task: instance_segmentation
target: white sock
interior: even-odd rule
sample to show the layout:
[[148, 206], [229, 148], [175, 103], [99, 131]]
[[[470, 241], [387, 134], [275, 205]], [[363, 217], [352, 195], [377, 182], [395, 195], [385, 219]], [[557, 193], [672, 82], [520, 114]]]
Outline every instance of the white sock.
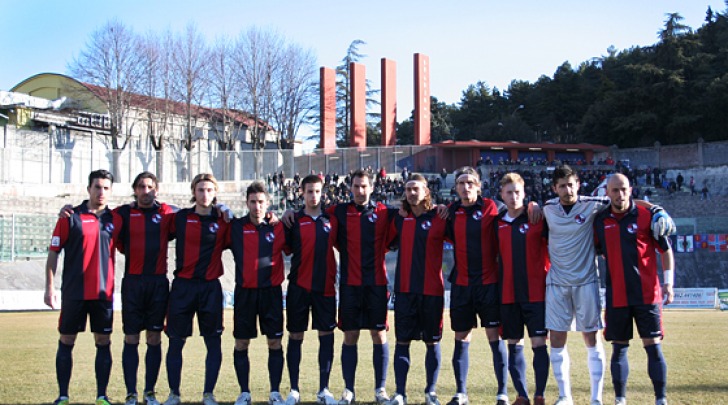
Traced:
[[597, 400], [601, 402], [603, 390], [604, 376], [606, 368], [606, 359], [602, 343], [598, 341], [595, 347], [587, 347], [587, 353], [588, 367], [590, 372], [591, 386], [591, 400], [593, 401]]
[[571, 398], [570, 369], [570, 359], [566, 345], [562, 348], [556, 348], [552, 347], [551, 350], [550, 360], [554, 375], [557, 382], [560, 397], [567, 397]]

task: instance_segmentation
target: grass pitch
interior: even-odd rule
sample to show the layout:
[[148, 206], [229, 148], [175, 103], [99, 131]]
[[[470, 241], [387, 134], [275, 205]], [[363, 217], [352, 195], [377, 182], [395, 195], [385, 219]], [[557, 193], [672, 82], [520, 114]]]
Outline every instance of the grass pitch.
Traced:
[[[725, 369], [728, 359], [725, 342], [728, 335], [728, 314], [716, 311], [666, 310], [664, 322], [666, 333], [663, 349], [668, 363], [668, 398], [670, 404], [728, 404], [728, 380]], [[0, 313], [0, 404], [50, 404], [57, 396], [55, 369], [55, 356], [57, 345], [57, 312], [19, 312], [15, 313]], [[472, 404], [493, 403], [496, 389], [490, 352], [482, 329], [475, 331], [470, 350], [469, 396]], [[74, 366], [70, 391], [72, 404], [92, 404], [95, 397], [94, 358], [95, 352], [91, 332], [79, 334], [74, 351]], [[184, 404], [200, 403], [204, 372], [205, 347], [202, 338], [193, 335], [185, 347], [181, 392]], [[638, 340], [633, 340], [629, 352], [631, 370], [628, 385], [628, 400], [630, 404], [654, 404], [652, 385], [647, 375], [646, 355]], [[589, 404], [589, 374], [586, 365], [586, 355], [580, 334], [571, 333], [569, 346], [573, 391], [576, 404]], [[300, 384], [303, 403], [313, 404], [318, 387], [317, 338], [315, 332], [308, 332], [304, 341]], [[264, 338], [258, 338], [251, 343], [251, 385], [253, 400], [257, 403], [266, 403], [269, 389], [267, 367], [267, 347]], [[233, 339], [229, 328], [223, 336], [223, 363], [215, 394], [221, 404], [233, 404], [239, 392], [232, 364]], [[373, 401], [373, 373], [371, 365], [372, 344], [368, 334], [363, 333], [359, 345], [359, 364], [357, 372], [357, 401], [364, 403]], [[124, 404], [125, 391], [121, 365], [121, 352], [123, 344], [120, 313], [116, 313], [112, 347], [114, 362], [108, 393], [113, 403]], [[408, 383], [408, 403], [413, 404], [424, 403], [424, 344], [414, 341], [411, 350], [412, 361]], [[446, 313], [445, 337], [442, 343], [443, 360], [438, 385], [439, 396], [446, 402], [455, 390], [451, 361], [453, 338]], [[339, 357], [342, 334], [337, 332], [330, 388], [337, 398], [343, 387]], [[165, 368], [163, 364], [157, 388], [159, 400], [165, 400], [168, 393]], [[608, 365], [604, 393], [604, 404], [612, 404], [614, 398]], [[558, 395], [556, 384], [551, 373], [546, 392], [547, 403], [553, 403]], [[394, 371], [390, 360], [387, 388], [391, 395], [394, 391]], [[144, 384], [143, 361], [145, 345], [141, 343], [139, 385]], [[289, 387], [286, 369], [281, 389], [285, 398]], [[394, 332], [389, 330], [390, 354], [394, 354]], [[232, 325], [232, 311], [226, 311], [226, 325]], [[515, 391], [509, 381], [509, 393], [512, 401], [515, 397]], [[526, 358], [530, 368], [532, 353], [527, 347]], [[533, 390], [533, 375], [529, 369], [529, 388]], [[611, 344], [605, 345], [608, 360], [611, 353]], [[166, 338], [162, 348], [166, 353]]]

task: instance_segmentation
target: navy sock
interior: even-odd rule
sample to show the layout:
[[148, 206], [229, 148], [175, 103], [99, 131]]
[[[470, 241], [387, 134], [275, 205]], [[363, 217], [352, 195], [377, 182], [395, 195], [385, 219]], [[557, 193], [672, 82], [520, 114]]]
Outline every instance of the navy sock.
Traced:
[[358, 349], [357, 345], [350, 345], [342, 344], [341, 360], [342, 368], [342, 373], [346, 388], [354, 393], [355, 377], [358, 360]]
[[620, 344], [616, 343], [612, 343], [613, 350], [610, 363], [610, 368], [612, 376], [612, 381], [614, 389], [615, 397], [619, 397], [626, 398], [626, 388], [629, 372], [629, 365], [627, 355], [629, 345]]
[[72, 352], [75, 345], [66, 345], [59, 340], [56, 358], [56, 368], [57, 380], [59, 387], [59, 396], [69, 397], [69, 386], [73, 365], [73, 359]]
[[289, 338], [288, 342], [286, 360], [288, 367], [289, 377], [291, 389], [299, 391], [299, 380], [301, 356], [301, 348], [303, 340]]
[[399, 394], [406, 395], [406, 389], [407, 377], [410, 366], [410, 344], [396, 344], [394, 356], [394, 367], [396, 387], [396, 392]]
[[145, 385], [144, 392], [154, 392], [161, 366], [162, 354], [161, 344], [153, 345], [147, 343], [147, 349], [145, 359], [146, 372], [145, 379]]
[[648, 372], [649, 376], [652, 381], [656, 400], [657, 399], [666, 398], [667, 367], [661, 348], [661, 344], [650, 345], [645, 347], [645, 351], [647, 352], [648, 360]]
[[536, 347], [532, 349], [534, 356], [532, 364], [535, 378], [535, 390], [534, 395], [543, 397], [548, 379], [550, 366], [550, 361], [547, 347], [545, 344], [544, 346]]
[[283, 348], [277, 349], [269, 349], [268, 363], [269, 379], [271, 391], [280, 391], [280, 387], [284, 364]]
[[221, 336], [205, 336], [204, 339], [207, 350], [205, 365], [205, 380], [203, 393], [212, 393], [216, 385], [220, 370], [222, 361], [221, 340]]
[[424, 392], [432, 392], [436, 391], [436, 386], [439, 374], [441, 359], [441, 348], [439, 342], [432, 345], [426, 345], [427, 350], [425, 358], [426, 378], [427, 385]]
[[95, 370], [97, 386], [97, 397], [104, 396], [106, 395], [106, 390], [108, 385], [112, 363], [112, 358], [110, 350], [110, 344], [105, 345], [96, 345], [96, 349]]
[[166, 358], [166, 364], [169, 388], [170, 387], [171, 394], [180, 395], [180, 391], [181, 375], [183, 363], [182, 351], [186, 341], [180, 338], [170, 337], [168, 350]]
[[123, 372], [127, 393], [137, 393], [137, 375], [139, 360], [138, 347], [138, 343], [134, 344], [124, 342], [124, 345], [122, 353], [122, 364]]
[[469, 365], [469, 342], [461, 341], [456, 340], [453, 355], [452, 362], [454, 373], [457, 390], [457, 393], [467, 393], [467, 381]]
[[384, 388], [386, 383], [389, 355], [389, 346], [387, 342], [380, 344], [373, 344], [373, 363], [375, 378], [375, 389]]
[[319, 350], [318, 357], [320, 377], [319, 390], [320, 391], [328, 387], [333, 360], [334, 352], [334, 334], [319, 335]]
[[492, 352], [494, 369], [497, 381], [498, 388], [497, 395], [507, 395], [507, 384], [508, 366], [507, 361], [508, 357], [506, 346], [502, 339], [489, 344]]
[[508, 360], [508, 369], [510, 373], [513, 384], [519, 396], [526, 398], [528, 398], [528, 392], [526, 386], [526, 364], [522, 345], [514, 344], [508, 344], [508, 351], [509, 355]]
[[250, 392], [249, 383], [250, 363], [248, 354], [248, 350], [240, 350], [242, 351], [234, 350], [234, 367], [239, 385], [242, 392]]

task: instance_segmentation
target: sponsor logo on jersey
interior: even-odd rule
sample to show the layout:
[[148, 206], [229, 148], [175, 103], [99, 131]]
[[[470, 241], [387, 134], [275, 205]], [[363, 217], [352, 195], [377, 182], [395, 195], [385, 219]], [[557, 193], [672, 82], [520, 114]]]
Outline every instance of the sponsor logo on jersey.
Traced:
[[431, 228], [432, 224], [429, 220], [425, 220], [421, 225], [421, 228], [424, 230], [429, 230]]
[[97, 222], [93, 219], [86, 219], [82, 220], [82, 223], [92, 223]]
[[519, 232], [522, 234], [526, 234], [528, 231], [530, 227], [529, 224], [521, 224], [519, 227]]
[[376, 213], [371, 213], [367, 215], [368, 220], [373, 223], [375, 223], [378, 219], [378, 217]]
[[243, 230], [243, 234], [253, 234], [257, 232], [254, 230]]
[[627, 226], [627, 230], [630, 234], [634, 234], [637, 232], [638, 228], [637, 224], [636, 223], [632, 223]]
[[579, 214], [575, 216], [575, 221], [577, 224], [581, 224], [585, 223], [586, 220], [584, 216], [580, 214]]
[[265, 236], [266, 242], [267, 240], [270, 244], [271, 243], [275, 240], [275, 236], [273, 232], [267, 232]]
[[142, 215], [143, 214], [137, 213], [130, 213], [130, 217], [141, 217]]
[[111, 223], [107, 223], [104, 228], [106, 232], [111, 233], [114, 231], [114, 225]]
[[481, 211], [475, 211], [474, 213], [473, 211], [472, 218], [476, 221], [480, 221], [483, 215]]
[[606, 229], [610, 229], [616, 227], [616, 225], [612, 224], [608, 224], [610, 225], [605, 225], [604, 229], [605, 228]]
[[329, 222], [325, 222], [324, 224], [323, 222], [322, 228], [324, 232], [329, 233], [331, 230], [331, 224]]
[[59, 247], [60, 245], [60, 236], [53, 236], [51, 242], [51, 246], [54, 247]]
[[208, 228], [211, 233], [216, 233], [218, 231], [219, 227], [220, 226], [216, 223], [211, 223]]
[[161, 221], [162, 220], [162, 216], [158, 213], [157, 213], [153, 215], [151, 219], [155, 224], [159, 224]]
[[187, 219], [187, 223], [197, 223], [200, 221], [192, 219]]

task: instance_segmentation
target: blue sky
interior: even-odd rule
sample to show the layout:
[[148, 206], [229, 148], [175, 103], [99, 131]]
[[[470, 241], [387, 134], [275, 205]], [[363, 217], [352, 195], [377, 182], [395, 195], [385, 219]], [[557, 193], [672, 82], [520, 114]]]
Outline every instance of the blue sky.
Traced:
[[23, 2], [0, 0], [0, 34], [2, 51], [0, 59], [0, 90], [7, 90], [31, 75], [44, 72], [66, 73], [68, 63], [84, 46], [93, 31], [111, 18], [117, 18], [138, 32], [171, 30], [178, 31], [193, 21], [211, 43], [218, 36], [226, 35], [234, 37], [251, 25], [277, 30], [286, 37], [315, 52], [320, 66], [334, 67], [339, 63], [351, 41], [359, 38], [368, 43], [360, 48], [367, 57], [363, 61], [374, 87], [379, 88], [379, 63], [383, 56], [397, 61], [398, 121], [408, 118], [412, 108], [412, 55], [417, 52], [429, 55], [431, 67], [431, 94], [442, 101], [456, 104], [467, 85], [480, 81], [504, 90], [513, 79], [536, 81], [540, 75], [552, 76], [557, 67], [567, 60], [575, 66], [583, 61], [606, 54], [607, 48], [612, 45], [621, 50], [636, 46], [646, 46], [657, 42], [657, 32], [663, 27], [666, 13], [678, 12], [685, 18], [684, 23], [696, 29], [702, 25], [707, 7], [722, 12], [727, 8], [723, 0], [622, 0], [601, 1], [569, 0], [541, 1], [531, 0], [513, 1], [493, 0], [415, 1], [379, 0], [335, 2], [314, 0], [204, 1], [61, 1], [27, 0]]

